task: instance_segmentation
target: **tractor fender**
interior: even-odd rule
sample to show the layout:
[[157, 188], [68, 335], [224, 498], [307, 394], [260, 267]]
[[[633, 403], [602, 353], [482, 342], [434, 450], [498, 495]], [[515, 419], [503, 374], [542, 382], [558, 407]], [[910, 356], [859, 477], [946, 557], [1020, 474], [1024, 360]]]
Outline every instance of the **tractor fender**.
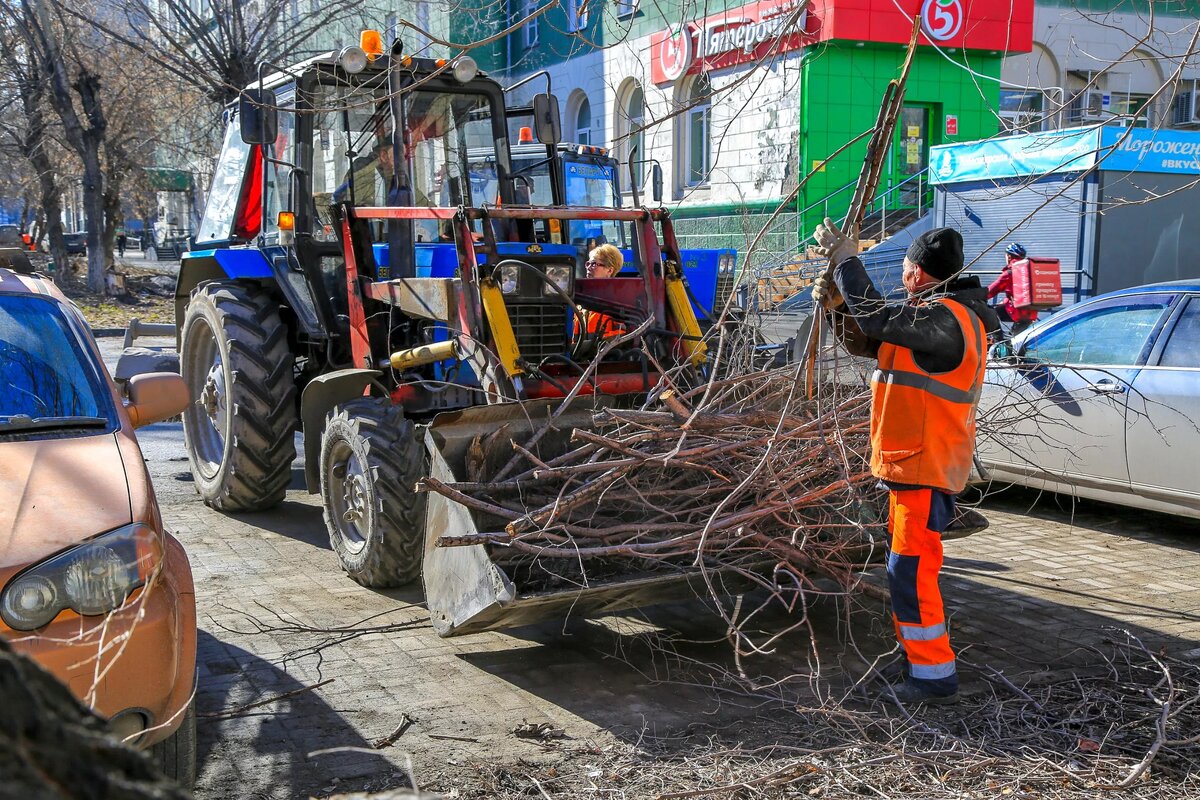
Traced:
[[184, 318], [192, 290], [202, 282], [213, 280], [248, 279], [273, 279], [273, 274], [269, 262], [260, 250], [252, 248], [222, 248], [185, 252], [182, 257], [175, 291], [174, 304], [177, 340], [181, 335]]
[[377, 370], [363, 369], [343, 369], [320, 375], [308, 382], [303, 391], [301, 399], [301, 417], [305, 463], [305, 479], [308, 492], [313, 494], [320, 493], [319, 463], [321, 448], [322, 433], [327, 415], [336, 406], [347, 401], [363, 397], [367, 389], [381, 373]]

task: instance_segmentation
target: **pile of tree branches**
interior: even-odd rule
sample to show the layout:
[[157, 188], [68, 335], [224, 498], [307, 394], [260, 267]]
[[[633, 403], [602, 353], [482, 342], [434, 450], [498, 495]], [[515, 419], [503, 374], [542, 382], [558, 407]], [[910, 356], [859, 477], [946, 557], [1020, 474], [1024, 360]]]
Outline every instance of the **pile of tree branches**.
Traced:
[[[799, 368], [789, 366], [734, 373], [689, 389], [672, 389], [665, 380], [640, 409], [596, 405], [592, 429], [575, 428], [563, 452], [546, 452], [543, 437], [553, 419], [524, 443], [513, 442], [517, 454], [503, 467], [452, 485], [430, 478], [421, 485], [472, 509], [479, 533], [441, 536], [439, 546], [487, 545], [494, 559], [527, 590], [531, 581], [542, 586], [589, 585], [609, 575], [711, 568], [737, 571], [771, 589], [807, 587], [817, 577], [834, 580], [842, 591], [873, 587], [858, 581], [858, 567], [881, 552], [886, 509], [865, 461], [869, 432], [869, 393], [861, 387], [808, 400]], [[473, 449], [488, 449], [489, 442], [475, 441]]]

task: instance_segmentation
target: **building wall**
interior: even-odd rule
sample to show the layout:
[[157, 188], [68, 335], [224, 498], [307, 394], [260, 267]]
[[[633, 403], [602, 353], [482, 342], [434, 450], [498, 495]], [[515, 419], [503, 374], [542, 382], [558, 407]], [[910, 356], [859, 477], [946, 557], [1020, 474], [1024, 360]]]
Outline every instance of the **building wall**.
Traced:
[[[824, 48], [814, 49], [805, 61], [799, 124], [803, 170], [806, 174], [845, 143], [874, 126], [887, 82], [899, 74], [904, 54], [893, 47], [835, 41]], [[954, 66], [940, 53], [923, 47], [916, 54], [906, 88], [904, 104], [929, 107], [929, 140], [920, 144], [925, 152], [933, 145], [984, 138], [995, 133], [996, 119], [993, 109], [1001, 58], [997, 55], [972, 52], [968, 61], [975, 74]], [[801, 192], [801, 234], [810, 233], [826, 213], [835, 217], [845, 213], [866, 152], [865, 139], [847, 149], [810, 177]], [[882, 193], [909, 177], [896, 165], [900, 148], [894, 148], [885, 164], [879, 188]], [[947, 133], [947, 115], [956, 117], [957, 134]], [[894, 205], [900, 204], [899, 192], [885, 199]], [[898, 125], [897, 140], [905, 138], [903, 120]]]
[[[1174, 125], [1172, 107], [1176, 91], [1195, 88], [1191, 83], [1200, 78], [1200, 64], [1192, 57], [1180, 68], [1180, 56], [1188, 52], [1200, 8], [1195, 2], [1155, 3], [1153, 25], [1146, 2], [1103, 3], [1091, 0], [1039, 0], [1035, 3], [1033, 52], [1005, 57], [1001, 76], [1009, 96], [1025, 86], [1041, 97], [1041, 112], [1023, 121], [1023, 130], [1043, 130], [1095, 122], [1114, 123], [1129, 118], [1122, 103], [1126, 95], [1149, 97], [1177, 76], [1188, 85], [1168, 87], [1151, 105], [1141, 124]], [[1089, 88], [1109, 97], [1109, 104], [1096, 114], [1082, 112], [1078, 96]]]

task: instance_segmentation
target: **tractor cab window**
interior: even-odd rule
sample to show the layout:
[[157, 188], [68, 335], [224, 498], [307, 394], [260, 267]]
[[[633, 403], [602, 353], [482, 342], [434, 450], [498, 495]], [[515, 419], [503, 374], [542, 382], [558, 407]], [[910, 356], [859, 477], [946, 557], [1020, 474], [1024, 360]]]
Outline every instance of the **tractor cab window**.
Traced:
[[[394, 172], [391, 144], [392, 122], [383, 87], [343, 86], [320, 86], [314, 100], [315, 111], [311, 145], [314, 212], [314, 236], [320, 241], [334, 241], [336, 218], [332, 208], [344, 201], [356, 206], [377, 207], [388, 205], [388, 194]], [[383, 222], [375, 222], [376, 230], [376, 242], [383, 239]]]
[[[556, 205], [550, 166], [545, 147], [540, 145], [519, 145], [511, 148], [514, 205], [551, 206]], [[482, 148], [472, 148], [469, 154], [471, 182], [473, 196], [498, 197], [500, 189], [494, 147]], [[546, 219], [533, 222], [536, 242], [550, 242], [549, 224]], [[496, 221], [498, 240], [507, 238], [503, 225]]]
[[[413, 206], [444, 207], [496, 205], [500, 197], [494, 168], [472, 168], [472, 164], [495, 164], [495, 147], [489, 99], [482, 95], [422, 91], [416, 90], [405, 96], [405, 126], [402, 132], [402, 150], [409, 173]], [[448, 239], [445, 227], [431, 221], [417, 223], [415, 234], [418, 241], [435, 241]]]
[[278, 215], [280, 211], [293, 209], [290, 196], [291, 186], [291, 164], [295, 164], [294, 139], [296, 121], [293, 100], [294, 94], [290, 91], [279, 92], [277, 133], [275, 141], [268, 152], [270, 157], [266, 165], [266, 178], [264, 184], [264, 200], [265, 212], [263, 222], [263, 234], [278, 233]]
[[546, 155], [545, 146], [526, 146], [515, 147], [512, 156], [513, 174], [516, 178], [515, 192], [519, 199], [524, 200], [527, 204], [537, 206], [550, 206], [557, 205], [554, 194], [550, 160]]
[[241, 140], [238, 118], [231, 115], [220, 157], [215, 170], [204, 215], [197, 233], [197, 244], [227, 242], [233, 237], [235, 224], [239, 216], [239, 201], [244, 194], [243, 188], [250, 171], [251, 146]]
[[[576, 158], [564, 153], [565, 203], [571, 207], [615, 208], [620, 206], [616, 175], [616, 164], [610, 159], [603, 161]], [[606, 242], [622, 246], [624, 242], [622, 223], [612, 220], [572, 220], [569, 226], [570, 242], [590, 249]]]

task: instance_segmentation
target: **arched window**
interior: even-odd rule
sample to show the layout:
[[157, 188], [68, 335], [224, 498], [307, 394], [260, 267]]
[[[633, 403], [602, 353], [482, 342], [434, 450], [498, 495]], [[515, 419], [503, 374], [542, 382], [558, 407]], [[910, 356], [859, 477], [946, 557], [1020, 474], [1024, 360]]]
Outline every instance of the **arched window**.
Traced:
[[678, 149], [680, 163], [679, 175], [683, 186], [690, 187], [707, 184], [711, 168], [711, 85], [706, 75], [698, 74], [688, 83], [680, 98], [684, 110], [680, 117], [681, 134]]
[[592, 123], [592, 119], [590, 102], [586, 96], [582, 96], [579, 101], [575, 114], [575, 128], [573, 140], [578, 143], [588, 145], [592, 144], [591, 138]]
[[624, 85], [618, 96], [617, 126], [615, 140], [619, 144], [621, 159], [623, 166], [631, 157], [635, 160], [634, 172], [639, 190], [643, 182], [644, 164], [648, 156], [645, 149], [645, 139], [643, 129], [645, 125], [645, 101], [643, 89], [637, 81], [630, 79]]

